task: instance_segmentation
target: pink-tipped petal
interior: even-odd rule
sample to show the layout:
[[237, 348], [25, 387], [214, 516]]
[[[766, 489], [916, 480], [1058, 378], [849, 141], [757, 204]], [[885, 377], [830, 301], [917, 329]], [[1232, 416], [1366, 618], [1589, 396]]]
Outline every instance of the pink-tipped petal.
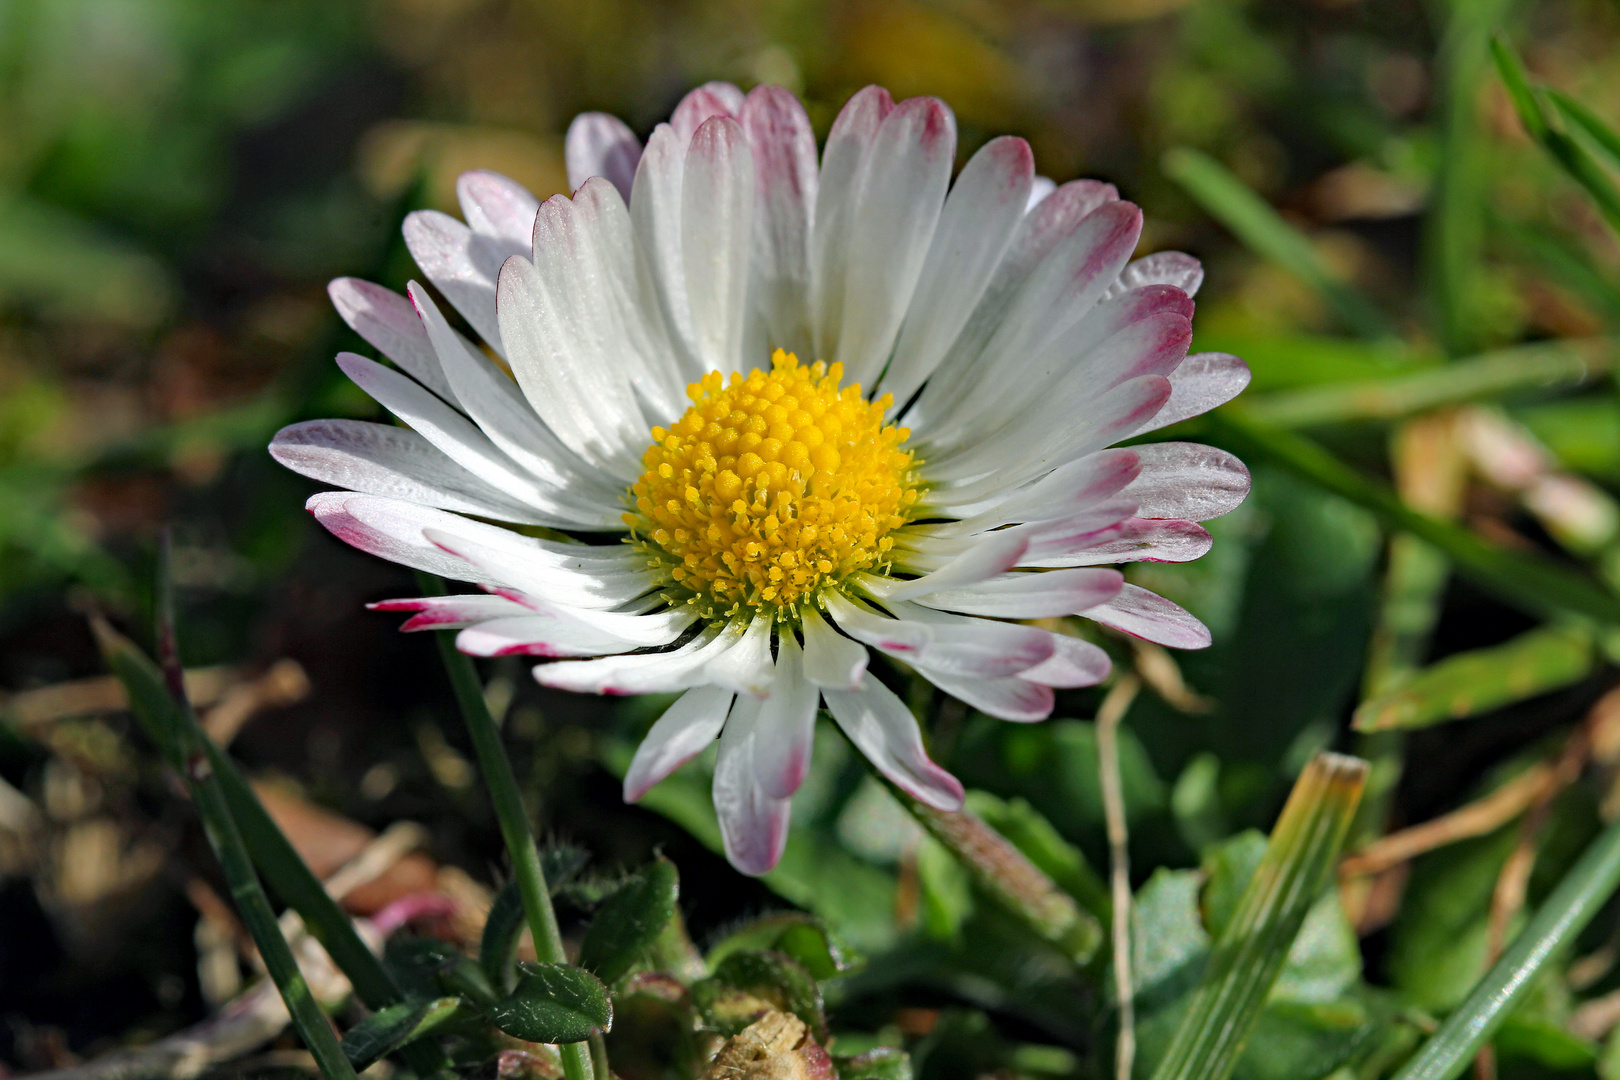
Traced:
[[1097, 568], [1011, 573], [968, 588], [941, 591], [929, 596], [917, 598], [915, 602], [938, 609], [988, 617], [1027, 619], [1086, 613], [1116, 596], [1124, 581], [1119, 571]]
[[1171, 392], [1163, 406], [1131, 434], [1140, 435], [1205, 413], [1233, 399], [1249, 385], [1251, 374], [1246, 364], [1238, 357], [1224, 353], [1201, 353], [1186, 357], [1171, 376]]
[[337, 278], [328, 285], [328, 293], [338, 313], [353, 330], [412, 377], [452, 405], [457, 404], [427, 335], [409, 301], [391, 290], [357, 278]]
[[635, 135], [624, 122], [609, 114], [596, 112], [580, 114], [571, 123], [565, 139], [565, 162], [570, 188], [577, 191], [591, 176], [600, 176], [612, 183], [628, 204], [641, 152], [641, 146]]
[[835, 720], [850, 740], [883, 774], [909, 794], [930, 806], [947, 811], [961, 809], [964, 793], [960, 781], [928, 759], [916, 719], [897, 696], [868, 672], [863, 678], [861, 689], [854, 691], [823, 689], [823, 695]]
[[1058, 688], [1076, 688], [1096, 685], [1108, 676], [1111, 669], [1111, 660], [1105, 651], [1090, 642], [1066, 635], [1054, 634], [1054, 653], [1048, 660], [1021, 673], [1019, 678]]
[[789, 632], [779, 636], [776, 672], [770, 694], [761, 705], [754, 738], [754, 766], [760, 788], [769, 797], [778, 799], [791, 797], [803, 783], [809, 767], [820, 695], [819, 688], [803, 675], [804, 657], [793, 635]]
[[1139, 502], [1139, 516], [1151, 518], [1179, 518], [1194, 521], [1210, 520], [1233, 510], [1247, 497], [1251, 487], [1250, 473], [1240, 460], [1226, 451], [1199, 444], [1179, 442], [1165, 442], [1136, 447], [1142, 462], [1141, 473], [1124, 491]]
[[805, 676], [819, 686], [850, 690], [858, 689], [870, 657], [864, 647], [834, 630], [813, 607], [807, 606], [803, 614]]
[[1169, 647], [1188, 649], [1201, 649], [1211, 645], [1211, 634], [1201, 621], [1171, 601], [1140, 587], [1126, 584], [1112, 600], [1081, 612], [1084, 617], [1128, 634]]
[[712, 786], [713, 799], [728, 860], [741, 872], [755, 877], [769, 871], [778, 863], [785, 848], [791, 811], [790, 800], [770, 798], [759, 785], [755, 772], [753, 747], [761, 702], [744, 696], [735, 703], [723, 731]]
[[706, 686], [688, 690], [660, 716], [638, 747], [623, 781], [623, 796], [626, 803], [638, 802], [651, 788], [710, 745], [720, 734], [735, 695], [719, 687]]

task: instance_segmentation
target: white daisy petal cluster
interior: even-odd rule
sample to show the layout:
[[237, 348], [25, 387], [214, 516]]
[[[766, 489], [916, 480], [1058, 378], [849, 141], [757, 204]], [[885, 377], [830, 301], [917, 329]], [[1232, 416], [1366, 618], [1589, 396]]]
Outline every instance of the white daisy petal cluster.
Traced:
[[1230, 511], [1248, 493], [1248, 472], [1227, 452], [1182, 442], [1109, 447], [1229, 401], [1249, 380], [1244, 364], [1228, 354], [1187, 355], [1199, 263], [1175, 252], [1133, 260], [1142, 214], [1106, 183], [1042, 181], [1022, 139], [991, 140], [952, 179], [955, 121], [943, 102], [864, 89], [837, 116], [820, 157], [803, 106], [782, 88], [709, 84], [690, 93], [644, 145], [612, 116], [579, 116], [565, 142], [572, 196], [539, 202], [516, 183], [485, 171], [464, 174], [458, 188], [465, 221], [427, 210], [408, 217], [404, 236], [423, 274], [484, 343], [469, 341], [415, 283], [406, 298], [356, 279], [332, 283], [337, 310], [392, 366], [345, 352], [337, 363], [403, 426], [335, 419], [297, 424], [278, 433], [270, 452], [294, 471], [343, 489], [315, 495], [307, 506], [333, 534], [363, 551], [482, 588], [482, 593], [387, 601], [376, 608], [414, 612], [405, 629], [457, 629], [465, 653], [548, 657], [534, 672], [545, 686], [612, 695], [685, 691], [650, 730], [624, 780], [630, 801], [719, 738], [713, 793], [729, 859], [755, 875], [778, 862], [821, 705], [882, 773], [929, 806], [958, 808], [962, 785], [928, 758], [913, 713], [868, 670], [869, 648], [893, 656], [969, 706], [1011, 721], [1045, 719], [1058, 688], [1094, 685], [1108, 673], [1108, 656], [1092, 643], [1017, 621], [1075, 615], [1171, 647], [1207, 646], [1207, 629], [1174, 603], [1127, 583], [1111, 563], [1195, 560], [1211, 545], [1199, 522]]

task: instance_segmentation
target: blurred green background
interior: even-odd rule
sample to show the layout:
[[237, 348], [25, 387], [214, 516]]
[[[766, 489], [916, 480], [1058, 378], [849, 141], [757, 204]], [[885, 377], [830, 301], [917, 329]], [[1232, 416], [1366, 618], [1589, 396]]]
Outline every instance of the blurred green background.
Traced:
[[[994, 134], [1024, 135], [1043, 175], [1108, 179], [1147, 211], [1143, 249], [1181, 248], [1205, 260], [1196, 347], [1243, 354], [1257, 373], [1250, 399], [1304, 410], [1314, 435], [1367, 474], [1390, 478], [1391, 419], [1404, 415], [1281, 394], [1413, 378], [1442, 362], [1524, 344], [1574, 342], [1590, 363], [1572, 375], [1515, 381], [1494, 416], [1534, 436], [1600, 517], [1620, 476], [1620, 400], [1605, 379], [1620, 307], [1620, 246], [1585, 196], [1524, 133], [1485, 51], [1489, 33], [1503, 30], [1536, 76], [1610, 118], [1620, 115], [1620, 7], [1600, 0], [709, 0], [0, 0], [0, 686], [13, 695], [100, 672], [82, 614], [93, 603], [142, 634], [157, 530], [174, 525], [188, 664], [257, 668], [291, 657], [308, 673], [309, 696], [247, 725], [235, 749], [253, 767], [374, 828], [407, 817], [429, 826], [434, 856], [486, 879], [500, 849], [455, 731], [438, 734], [448, 698], [428, 640], [402, 636], [364, 602], [415, 590], [406, 573], [342, 548], [300, 511], [313, 486], [273, 465], [263, 449], [277, 427], [302, 418], [379, 414], [330, 361], [359, 343], [329, 310], [325, 282], [353, 274], [401, 288], [414, 273], [397, 232], [408, 209], [453, 206], [455, 175], [474, 166], [507, 173], [542, 197], [565, 190], [561, 136], [577, 111], [609, 110], [644, 135], [697, 82], [779, 83], [803, 96], [819, 132], [861, 85], [944, 97], [959, 118], [961, 161]], [[1214, 524], [1216, 550], [1198, 565], [1140, 568], [1139, 577], [1208, 621], [1217, 646], [1182, 663], [1192, 698], [1146, 694], [1128, 722], [1127, 773], [1140, 868], [1193, 864], [1211, 841], [1270, 821], [1289, 780], [1316, 748], [1357, 746], [1345, 723], [1372, 685], [1386, 535], [1374, 515], [1262, 460], [1253, 460], [1257, 492], [1243, 510]], [[738, 877], [704, 846], [703, 780], [670, 781], [649, 810], [621, 807], [612, 771], [652, 707], [541, 694], [515, 662], [491, 669], [545, 829], [583, 839], [607, 865], [633, 863], [661, 843], [681, 861], [695, 931], [792, 899], [846, 919], [880, 947], [918, 916], [916, 868], [899, 859], [841, 742], [824, 737], [819, 779], [798, 813], [800, 863], [766, 885]], [[149, 868], [119, 919], [73, 900], [60, 880], [0, 846], [0, 1063], [35, 1069], [200, 1014], [191, 923], [175, 872]], [[1101, 815], [1089, 722], [1017, 728], [948, 712], [934, 750], [973, 787], [1028, 800], [1101, 864]], [[1608, 685], [1594, 658], [1466, 729], [1421, 732], [1410, 745], [1406, 781], [1378, 805], [1391, 823], [1424, 820], [1468, 796], [1487, 767], [1529, 760]], [[118, 860], [156, 835], [158, 868], [196, 839], [163, 807], [118, 718], [56, 724], [49, 739], [13, 719], [0, 733], [0, 778], [45, 805], [60, 761], [98, 784], [90, 811], [119, 821]], [[1584, 543], [1504, 482], [1474, 482], [1449, 512], [1503, 545], [1603, 567], [1613, 530]], [[1432, 587], [1406, 667], [1513, 640], [1535, 619], [1457, 580]], [[1279, 211], [1304, 255], [1244, 243], [1205, 211], [1188, 148], [1209, 156]], [[1457, 931], [1419, 908], [1416, 930], [1370, 926], [1368, 976], [1445, 1004], [1451, 989], [1423, 984], [1423, 953]], [[850, 866], [841, 899], [815, 893], [813, 858]], [[1094, 694], [1067, 696], [1060, 715], [1090, 717]], [[1568, 835], [1586, 836], [1596, 813], [1585, 803]], [[1079, 1019], [1047, 1017], [1046, 1038]]]

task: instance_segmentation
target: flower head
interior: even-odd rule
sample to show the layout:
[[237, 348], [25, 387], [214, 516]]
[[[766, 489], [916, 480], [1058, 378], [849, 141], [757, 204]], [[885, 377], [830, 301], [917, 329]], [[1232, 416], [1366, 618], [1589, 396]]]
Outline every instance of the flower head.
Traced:
[[407, 218], [405, 238], [425, 276], [483, 340], [482, 349], [458, 332], [417, 284], [406, 299], [372, 284], [343, 278], [330, 289], [342, 317], [396, 366], [345, 353], [338, 364], [405, 426], [334, 420], [294, 425], [277, 434], [271, 453], [292, 469], [345, 490], [314, 495], [308, 507], [331, 532], [364, 551], [483, 588], [481, 593], [387, 601], [374, 607], [413, 612], [404, 629], [455, 628], [466, 653], [547, 657], [534, 673], [548, 687], [608, 694], [684, 691], [645, 737], [624, 781], [630, 801], [719, 738], [713, 793], [729, 858], [744, 872], [763, 873], [781, 857], [792, 795], [804, 779], [820, 705], [884, 774], [930, 806], [957, 808], [963, 788], [927, 757], [915, 717], [867, 668], [870, 648], [898, 658], [950, 694], [995, 717], [1030, 722], [1050, 715], [1054, 688], [1094, 685], [1108, 673], [1108, 656], [1089, 642], [1017, 621], [1073, 614], [1170, 647], [1208, 645], [1206, 628], [1175, 604], [1126, 582], [1111, 563], [1194, 560], [1211, 542], [1197, 522], [1230, 511], [1248, 492], [1248, 472], [1226, 452], [1187, 443], [1112, 445], [1222, 404], [1247, 384], [1247, 368], [1226, 354], [1186, 356], [1199, 264], [1175, 252], [1132, 260], [1142, 215], [1105, 183], [1041, 181], [1022, 139], [993, 139], [951, 180], [955, 121], [941, 101], [862, 90], [840, 112], [819, 158], [804, 108], [780, 87], [695, 89], [643, 146], [619, 120], [593, 113], [576, 119], [565, 143], [573, 195], [539, 202], [509, 179], [475, 171], [458, 184], [465, 222], [428, 210]]

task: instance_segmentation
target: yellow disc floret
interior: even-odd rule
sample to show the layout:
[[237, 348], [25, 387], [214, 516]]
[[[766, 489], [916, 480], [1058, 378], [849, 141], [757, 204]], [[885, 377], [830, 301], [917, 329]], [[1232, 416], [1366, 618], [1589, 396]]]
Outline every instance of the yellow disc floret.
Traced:
[[635, 512], [624, 515], [635, 539], [653, 555], [670, 588], [708, 617], [737, 613], [743, 606], [773, 606], [787, 617], [820, 589], [885, 563], [893, 540], [886, 534], [906, 522], [917, 497], [912, 454], [901, 449], [910, 431], [882, 421], [891, 397], [867, 402], [857, 384], [840, 389], [841, 364], [801, 366], [796, 357], [779, 349], [773, 354], [771, 372], [732, 373], [728, 384], [714, 371], [687, 388], [694, 405], [668, 429], [654, 426], [641, 477], [631, 490]]

